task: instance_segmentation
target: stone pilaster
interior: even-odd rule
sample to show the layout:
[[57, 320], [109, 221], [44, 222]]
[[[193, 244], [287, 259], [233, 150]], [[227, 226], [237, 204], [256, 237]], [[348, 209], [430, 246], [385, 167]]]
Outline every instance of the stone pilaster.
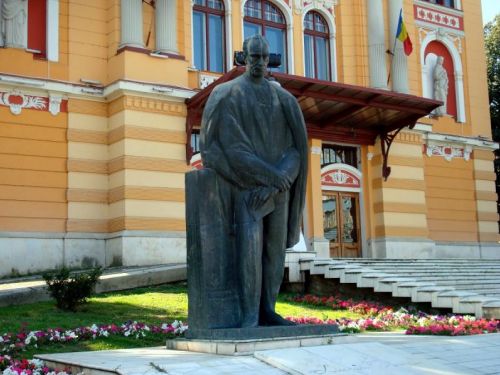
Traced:
[[[392, 89], [397, 92], [405, 93], [409, 93], [408, 82], [408, 69], [407, 58], [404, 52], [403, 44], [398, 40], [395, 44], [394, 55], [392, 58], [391, 69], [392, 85]], [[389, 3], [389, 15], [391, 43], [394, 43], [398, 27], [399, 17], [403, 4], [403, 0], [391, 0]]]
[[370, 86], [379, 89], [387, 89], [387, 76], [386, 53], [385, 39], [384, 18], [382, 0], [367, 0], [368, 22], [368, 34], [369, 56], [370, 80]]
[[121, 35], [120, 48], [126, 46], [133, 47], [144, 48], [143, 35], [143, 25], [142, 4], [142, 0], [121, 0]]
[[156, 0], [156, 50], [160, 52], [178, 54], [177, 43], [177, 19], [176, 0]]

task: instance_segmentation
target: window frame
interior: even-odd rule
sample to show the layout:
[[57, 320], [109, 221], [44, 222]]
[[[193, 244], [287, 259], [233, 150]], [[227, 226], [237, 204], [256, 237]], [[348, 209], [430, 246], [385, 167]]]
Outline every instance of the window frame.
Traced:
[[[317, 77], [318, 69], [318, 61], [316, 45], [316, 38], [321, 38], [325, 40], [327, 61], [326, 62], [327, 67], [328, 71], [328, 76], [326, 81], [332, 81], [332, 73], [331, 50], [330, 41], [331, 37], [330, 28], [327, 21], [323, 15], [319, 12], [315, 10], [310, 10], [305, 14], [303, 23], [304, 43], [304, 51], [305, 49], [305, 35], [313, 36], [313, 46], [314, 68], [314, 76], [308, 78], [321, 79]], [[317, 15], [322, 19], [323, 23], [326, 28], [327, 32], [321, 32], [316, 30], [316, 20], [315, 15]], [[307, 14], [311, 14], [313, 19], [312, 24], [313, 29], [309, 29], [305, 27]], [[304, 62], [304, 76], [305, 74], [305, 67], [307, 60], [305, 57]]]
[[[196, 12], [200, 12], [204, 15], [205, 25], [205, 29], [204, 42], [206, 50], [206, 54], [204, 63], [206, 64], [206, 69], [200, 67], [196, 67], [201, 71], [205, 71], [217, 73], [223, 73], [227, 72], [227, 62], [226, 55], [227, 51], [226, 28], [226, 8], [225, 4], [223, 0], [219, 0], [223, 7], [222, 11], [218, 9], [208, 7], [208, 5], [200, 5], [194, 2], [192, 8], [192, 13]], [[218, 72], [211, 69], [210, 64], [210, 50], [209, 45], [210, 36], [209, 15], [215, 15], [220, 17], [222, 22], [222, 37], [223, 41], [222, 48], [222, 72]], [[194, 49], [195, 47], [193, 42], [193, 63], [194, 61]], [[209, 0], [204, 0], [206, 4]], [[192, 26], [194, 28], [194, 21]]]
[[[287, 19], [283, 11], [275, 4], [271, 1], [267, 0], [253, 0], [261, 3], [260, 14], [261, 12], [261, 18], [257, 18], [245, 15], [245, 8], [247, 7], [248, 1], [246, 1], [243, 7], [243, 33], [245, 28], [244, 26], [246, 22], [259, 26], [261, 31], [261, 35], [265, 38], [265, 28], [269, 27], [282, 30], [284, 38], [284, 49], [282, 59], [282, 63], [284, 57], [285, 63], [281, 65], [284, 66], [284, 73], [288, 73], [289, 69], [288, 68], [288, 38], [287, 27], [288, 29]], [[284, 22], [282, 23], [278, 23], [264, 19], [265, 3], [268, 3], [279, 12]]]
[[[458, 5], [456, 0], [421, 0], [435, 5], [436, 5], [451, 9], [455, 9], [459, 10]], [[452, 4], [448, 5], [444, 4], [448, 1]]]

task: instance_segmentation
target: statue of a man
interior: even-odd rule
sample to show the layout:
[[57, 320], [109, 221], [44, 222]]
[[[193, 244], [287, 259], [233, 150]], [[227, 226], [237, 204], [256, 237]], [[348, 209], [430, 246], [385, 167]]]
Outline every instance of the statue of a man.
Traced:
[[443, 106], [437, 108], [434, 113], [439, 116], [445, 115], [447, 112], [447, 107], [448, 85], [449, 83], [446, 69], [443, 66], [444, 61], [444, 57], [439, 56], [433, 73], [434, 89], [434, 99], [444, 102]]
[[1, 5], [0, 10], [1, 19], [0, 20], [0, 45], [3, 45], [7, 47], [22, 48], [27, 48], [27, 0], [0, 0]]
[[214, 89], [203, 112], [200, 147], [204, 166], [213, 170], [221, 181], [219, 197], [223, 200], [223, 206], [230, 211], [228, 227], [234, 228], [237, 278], [240, 312], [239, 327], [255, 327], [259, 325], [287, 325], [292, 324], [275, 312], [275, 306], [284, 270], [285, 250], [298, 242], [305, 195], [307, 168], [307, 135], [301, 110], [295, 98], [285, 90], [265, 78], [269, 56], [269, 45], [262, 36], [256, 35], [244, 41], [243, 47], [247, 71], [241, 76]]

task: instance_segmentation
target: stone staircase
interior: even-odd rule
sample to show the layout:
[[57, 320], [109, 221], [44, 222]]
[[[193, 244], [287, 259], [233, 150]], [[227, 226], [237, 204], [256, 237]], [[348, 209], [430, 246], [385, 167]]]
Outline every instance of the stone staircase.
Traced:
[[372, 288], [376, 292], [383, 292], [390, 293], [395, 297], [408, 297], [414, 302], [426, 302], [437, 308], [450, 308], [454, 313], [465, 314], [473, 314], [477, 317], [495, 318], [500, 319], [500, 260], [458, 259], [362, 259], [358, 258], [348, 259], [320, 259], [309, 256], [302, 256], [298, 261], [298, 272], [309, 271], [311, 275], [322, 275], [326, 278], [339, 279], [340, 283], [347, 283], [354, 284], [360, 288]]

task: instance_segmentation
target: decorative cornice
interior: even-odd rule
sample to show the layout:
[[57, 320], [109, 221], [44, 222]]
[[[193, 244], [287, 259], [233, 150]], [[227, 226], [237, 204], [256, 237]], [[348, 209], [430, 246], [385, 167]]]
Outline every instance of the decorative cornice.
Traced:
[[462, 158], [467, 161], [470, 159], [472, 151], [475, 149], [490, 150], [495, 150], [499, 148], [499, 144], [495, 142], [485, 139], [479, 137], [475, 138], [451, 135], [432, 133], [428, 133], [424, 135], [424, 143], [423, 151], [428, 157], [437, 156], [445, 157], [445, 160], [450, 161], [455, 158]]
[[28, 95], [49, 98], [46, 102], [46, 110], [53, 112], [57, 112], [57, 105], [69, 98], [82, 99], [86, 99], [101, 102], [110, 102], [123, 95], [132, 95], [183, 102], [187, 98], [193, 97], [197, 91], [182, 87], [166, 85], [158, 83], [127, 80], [120, 80], [112, 83], [106, 86], [87, 84], [78, 84], [69, 82], [35, 78], [30, 78], [0, 73], [0, 92], [21, 92], [25, 95]]
[[293, 4], [294, 12], [297, 14], [301, 14], [304, 12], [305, 8], [312, 4], [314, 8], [319, 9], [317, 8], [322, 8], [328, 11], [332, 10], [332, 8], [338, 4], [338, 0], [293, 0]]

